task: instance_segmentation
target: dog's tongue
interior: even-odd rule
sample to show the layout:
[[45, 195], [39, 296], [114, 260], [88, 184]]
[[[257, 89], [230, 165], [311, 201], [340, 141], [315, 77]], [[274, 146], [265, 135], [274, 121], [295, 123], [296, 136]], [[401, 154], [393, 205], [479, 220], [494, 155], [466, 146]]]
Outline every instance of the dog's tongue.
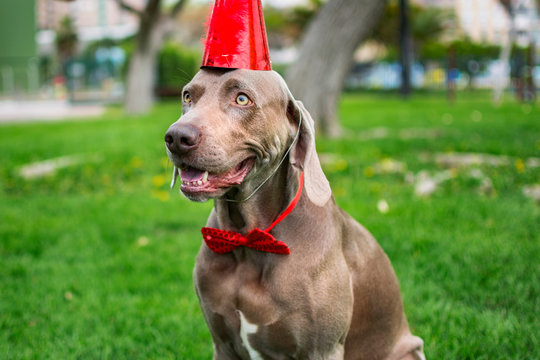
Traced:
[[181, 177], [182, 181], [185, 181], [190, 182], [202, 180], [204, 175], [204, 171], [199, 170], [189, 167], [181, 170]]

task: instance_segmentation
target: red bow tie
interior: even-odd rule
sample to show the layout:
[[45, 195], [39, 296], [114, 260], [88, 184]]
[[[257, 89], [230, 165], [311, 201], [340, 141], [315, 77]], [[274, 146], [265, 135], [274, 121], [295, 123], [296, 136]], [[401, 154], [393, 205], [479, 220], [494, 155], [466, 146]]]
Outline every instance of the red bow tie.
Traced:
[[298, 202], [302, 192], [304, 179], [304, 172], [301, 173], [299, 188], [294, 198], [285, 211], [265, 230], [261, 230], [257, 228], [251, 231], [245, 236], [236, 232], [206, 227], [201, 228], [204, 241], [211, 250], [218, 254], [222, 254], [231, 252], [240, 246], [245, 246], [260, 251], [278, 254], [290, 254], [290, 251], [286, 244], [275, 239], [269, 232], [291, 212]]

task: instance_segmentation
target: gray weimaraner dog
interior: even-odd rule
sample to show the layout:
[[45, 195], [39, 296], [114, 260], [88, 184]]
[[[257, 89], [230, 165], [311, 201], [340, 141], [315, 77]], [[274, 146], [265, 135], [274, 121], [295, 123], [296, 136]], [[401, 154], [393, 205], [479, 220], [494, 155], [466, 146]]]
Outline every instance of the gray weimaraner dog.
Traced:
[[215, 206], [208, 219], [207, 226], [245, 234], [256, 228], [265, 229], [279, 216], [299, 191], [301, 178], [306, 180], [296, 207], [270, 233], [290, 249], [289, 255], [264, 252], [243, 246], [224, 254], [217, 254], [203, 242], [197, 258], [194, 274], [195, 288], [213, 340], [215, 359], [389, 359], [424, 359], [422, 340], [411, 334], [403, 309], [398, 282], [388, 258], [370, 233], [336, 205], [316, 154], [313, 121], [301, 103], [294, 100], [282, 78], [273, 71], [202, 69], [183, 90], [183, 116], [168, 129], [165, 138], [168, 155], [174, 165], [173, 184], [180, 171], [182, 193], [192, 201], [205, 201], [213, 197]]

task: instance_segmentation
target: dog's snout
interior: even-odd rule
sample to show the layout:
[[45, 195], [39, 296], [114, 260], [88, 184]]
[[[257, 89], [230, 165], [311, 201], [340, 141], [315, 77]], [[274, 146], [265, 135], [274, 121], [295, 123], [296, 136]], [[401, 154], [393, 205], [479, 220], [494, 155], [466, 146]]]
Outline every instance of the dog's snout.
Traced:
[[194, 127], [185, 123], [180, 125], [174, 125], [169, 128], [165, 135], [165, 140], [167, 148], [173, 153], [186, 153], [197, 148], [199, 144], [201, 136], [200, 132]]

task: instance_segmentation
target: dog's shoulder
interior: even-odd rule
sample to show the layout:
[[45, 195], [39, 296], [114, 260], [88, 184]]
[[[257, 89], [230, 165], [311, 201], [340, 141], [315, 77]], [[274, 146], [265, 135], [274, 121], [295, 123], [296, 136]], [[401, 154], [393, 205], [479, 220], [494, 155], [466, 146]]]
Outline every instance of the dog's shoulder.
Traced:
[[386, 257], [384, 252], [375, 238], [370, 231], [348, 213], [342, 209], [338, 207], [341, 220], [342, 232], [342, 239], [341, 237], [343, 251], [349, 262], [353, 262], [354, 263], [359, 261], [363, 262], [373, 258]]

